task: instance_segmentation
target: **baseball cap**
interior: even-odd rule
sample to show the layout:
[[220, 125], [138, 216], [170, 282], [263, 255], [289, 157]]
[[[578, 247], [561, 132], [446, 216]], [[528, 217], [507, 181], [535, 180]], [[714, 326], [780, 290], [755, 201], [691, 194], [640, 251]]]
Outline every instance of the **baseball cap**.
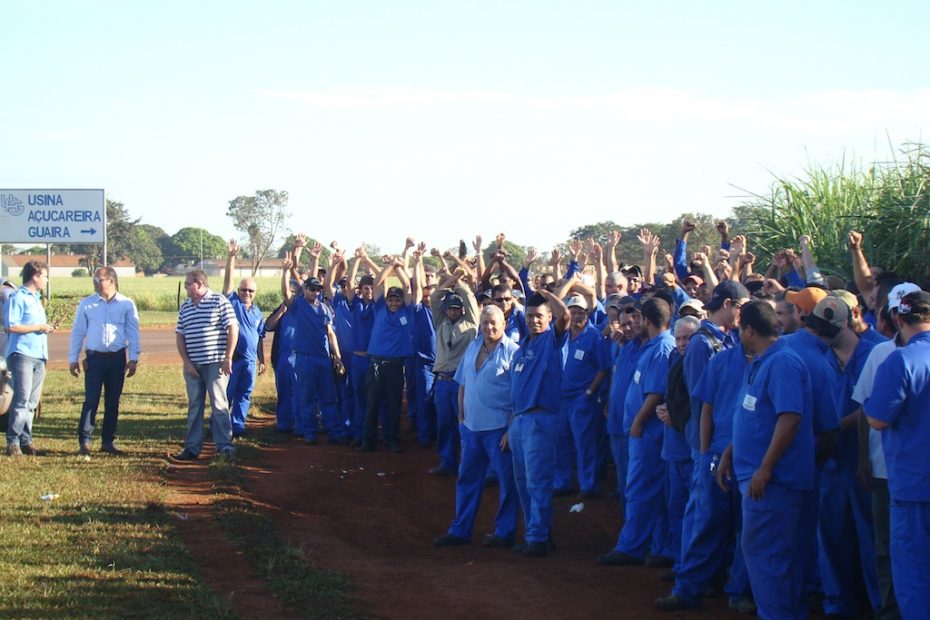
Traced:
[[452, 292], [447, 293], [442, 301], [442, 309], [453, 308], [464, 308], [464, 302], [461, 296]]
[[404, 298], [403, 288], [394, 286], [396, 287], [390, 287], [387, 292], [385, 297], [399, 297]]
[[785, 300], [794, 305], [800, 310], [807, 314], [811, 314], [818, 302], [827, 296], [826, 291], [820, 288], [814, 287], [807, 287], [799, 291], [789, 291], [785, 293]]
[[570, 308], [573, 307], [578, 307], [584, 310], [588, 310], [588, 305], [586, 299], [580, 295], [576, 295], [569, 298], [566, 302], [566, 306]]
[[681, 304], [678, 309], [679, 316], [686, 315], [682, 310], [688, 309], [692, 310], [698, 317], [703, 317], [704, 313], [704, 303], [697, 299], [691, 298]]
[[851, 310], [859, 307], [858, 297], [852, 293], [843, 289], [837, 289], [830, 292], [829, 296], [832, 296], [840, 299], [845, 302], [850, 309]]
[[850, 314], [850, 309], [846, 302], [838, 297], [830, 296], [826, 296], [818, 302], [812, 310], [811, 315], [825, 321], [835, 327], [841, 329], [847, 325]]
[[889, 310], [897, 310], [902, 300], [908, 294], [921, 291], [919, 286], [910, 282], [905, 282], [895, 286], [888, 294], [888, 306]]
[[904, 314], [918, 313], [925, 314], [930, 313], [930, 293], [921, 290], [909, 293], [902, 298], [898, 306], [898, 314]]
[[683, 282], [689, 282], [687, 281], [692, 280], [698, 285], [696, 286], [701, 286], [704, 284], [704, 280], [700, 276], [694, 275], [693, 274], [686, 277]]
[[720, 283], [715, 287], [711, 298], [705, 306], [707, 310], [712, 312], [718, 310], [726, 300], [736, 301], [736, 300], [749, 298], [750, 294], [747, 288], [739, 282], [732, 280], [726, 280]]
[[308, 278], [304, 283], [304, 287], [309, 290], [314, 291], [319, 291], [323, 289], [323, 286], [320, 281], [316, 278]]

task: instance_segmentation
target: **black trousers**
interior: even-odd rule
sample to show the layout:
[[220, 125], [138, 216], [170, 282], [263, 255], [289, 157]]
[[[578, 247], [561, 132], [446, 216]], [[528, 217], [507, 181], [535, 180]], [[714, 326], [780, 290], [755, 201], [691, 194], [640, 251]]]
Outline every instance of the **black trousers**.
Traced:
[[383, 428], [384, 438], [389, 447], [398, 445], [404, 383], [404, 364], [402, 358], [370, 358], [366, 379], [367, 402], [363, 436], [363, 444], [370, 446], [376, 444], [378, 417], [382, 402], [387, 402], [387, 410]]

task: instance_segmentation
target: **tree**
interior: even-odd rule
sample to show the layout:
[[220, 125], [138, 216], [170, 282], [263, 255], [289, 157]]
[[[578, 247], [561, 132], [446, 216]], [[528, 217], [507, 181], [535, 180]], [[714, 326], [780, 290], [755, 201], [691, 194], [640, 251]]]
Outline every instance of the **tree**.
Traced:
[[[301, 263], [308, 267], [310, 263], [310, 256], [307, 250], [312, 247], [317, 243], [321, 243], [322, 249], [320, 256], [320, 268], [329, 268], [332, 252], [326, 244], [315, 239], [308, 237], [306, 246], [301, 256]], [[285, 240], [279, 248], [276, 257], [283, 259], [286, 252], [293, 250], [296, 235], [292, 234], [287, 236]]]
[[[151, 275], [159, 270], [163, 263], [163, 257], [162, 252], [153, 235], [149, 230], [157, 227], [145, 225], [136, 225], [133, 230], [133, 236], [130, 251], [130, 257], [138, 271], [141, 271], [147, 275]], [[163, 235], [165, 231], [161, 231]]]
[[252, 276], [256, 273], [261, 262], [269, 255], [269, 251], [281, 232], [285, 221], [289, 214], [287, 210], [288, 192], [269, 189], [256, 191], [254, 196], [240, 196], [229, 202], [227, 213], [238, 230], [245, 235], [245, 247], [250, 257], [252, 268]]
[[221, 236], [212, 234], [202, 228], [192, 227], [184, 227], [163, 242], [162, 252], [166, 263], [172, 267], [177, 264], [182, 264], [192, 265], [200, 260], [202, 250], [204, 259], [216, 259], [226, 257], [227, 243]]
[[[106, 221], [107, 257], [108, 262], [115, 262], [121, 258], [131, 258], [131, 245], [134, 240], [134, 228], [139, 220], [130, 219], [129, 213], [123, 203], [106, 199]], [[76, 244], [69, 247], [70, 250], [77, 253], [84, 253], [87, 257], [82, 261], [91, 273], [101, 265], [102, 259], [102, 244]]]

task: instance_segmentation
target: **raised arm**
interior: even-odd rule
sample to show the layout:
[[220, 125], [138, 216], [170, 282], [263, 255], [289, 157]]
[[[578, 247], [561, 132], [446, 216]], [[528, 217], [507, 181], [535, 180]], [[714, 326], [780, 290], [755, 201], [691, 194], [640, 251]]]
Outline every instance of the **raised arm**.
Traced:
[[291, 301], [291, 293], [289, 283], [289, 279], [293, 265], [292, 256], [290, 252], [286, 252], [285, 258], [282, 261], [282, 275], [280, 284], [281, 288], [282, 298], [285, 304], [289, 304]]
[[316, 278], [319, 271], [322, 250], [322, 246], [318, 241], [311, 246], [308, 251], [311, 258], [308, 277], [311, 278]]
[[224, 274], [223, 294], [226, 296], [230, 295], [233, 291], [232, 276], [235, 265], [236, 257], [240, 251], [240, 247], [235, 239], [230, 239], [227, 244], [227, 257]]
[[550, 258], [550, 265], [552, 268], [552, 272], [555, 279], [558, 280], [562, 278], [561, 269], [561, 253], [557, 247], [552, 250]]
[[406, 305], [410, 305], [417, 302], [416, 301], [411, 291], [411, 282], [409, 276], [404, 268], [400, 259], [397, 259], [394, 264], [394, 268], [395, 274], [398, 278], [404, 291], [404, 302]]
[[857, 287], [864, 298], [868, 299], [870, 294], [875, 287], [875, 280], [862, 248], [862, 242], [863, 236], [861, 232], [853, 231], [848, 232], [848, 243], [851, 256], [854, 278]]
[[475, 251], [476, 259], [476, 270], [478, 274], [483, 274], [485, 270], [485, 262], [483, 252], [483, 240], [480, 234], [475, 237], [473, 243], [473, 247]]
[[546, 298], [552, 312], [553, 318], [552, 325], [556, 335], [559, 338], [566, 333], [569, 328], [571, 319], [570, 312], [560, 297], [559, 297], [542, 288], [538, 292]]
[[508, 274], [515, 284], [524, 293], [524, 297], [527, 294], [519, 274], [511, 264], [503, 256], [499, 262], [500, 270]]
[[330, 267], [324, 280], [324, 290], [328, 299], [334, 299], [335, 295], [335, 284], [346, 271], [345, 259], [343, 253], [339, 252], [333, 254], [330, 263]]
[[822, 284], [824, 279], [811, 253], [811, 239], [809, 235], [802, 235], [799, 239], [801, 254], [801, 259], [804, 267], [807, 283], [817, 283]]
[[618, 230], [614, 230], [608, 233], [606, 252], [606, 268], [608, 273], [612, 273], [617, 270], [618, 266], [616, 251], [618, 246], [622, 238], [622, 233]]

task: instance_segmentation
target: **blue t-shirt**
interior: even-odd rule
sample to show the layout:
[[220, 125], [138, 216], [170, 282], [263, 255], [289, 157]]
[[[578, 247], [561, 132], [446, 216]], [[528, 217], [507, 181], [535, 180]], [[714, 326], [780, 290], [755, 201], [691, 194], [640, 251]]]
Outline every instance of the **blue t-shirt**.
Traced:
[[894, 351], [878, 368], [871, 395], [866, 401], [864, 407], [866, 414], [889, 425], [882, 433], [882, 443], [887, 461], [889, 490], [892, 501], [930, 502], [930, 401], [930, 332], [923, 332], [912, 337], [905, 346]]
[[435, 362], [435, 330], [433, 322], [433, 317], [431, 308], [427, 305], [421, 303], [415, 305], [414, 313], [413, 346], [417, 357], [429, 363]]
[[783, 338], [785, 345], [797, 353], [807, 367], [812, 383], [816, 388], [813, 392], [813, 425], [815, 434], [840, 428], [838, 408], [834, 399], [837, 392], [835, 373], [831, 369], [824, 355], [830, 348], [818, 336], [803, 328]]
[[[39, 325], [47, 323], [46, 313], [41, 301], [40, 292], [33, 292], [23, 286], [10, 296], [5, 305], [5, 314], [3, 321], [4, 326]], [[48, 360], [48, 336], [44, 333], [34, 332], [20, 334], [9, 332], [5, 356], [15, 353], [38, 359]]]
[[870, 326], [867, 330], [859, 334], [860, 339], [868, 341], [874, 345], [880, 344], [889, 340], [884, 336], [874, 327]]
[[[853, 413], [860, 407], [859, 403], [853, 399], [852, 395], [869, 355], [874, 347], [874, 342], [864, 339], [860, 339], [859, 343], [844, 368], [840, 367], [839, 361], [831, 348], [824, 354], [828, 364], [834, 374], [836, 392], [833, 398], [837, 404], [839, 416], [844, 417]], [[858, 466], [858, 430], [855, 426], [839, 433], [834, 448], [834, 456], [825, 463], [824, 468], [829, 469], [837, 468], [848, 473], [856, 473]]]
[[403, 305], [395, 312], [390, 312], [383, 297], [375, 301], [375, 318], [368, 350], [369, 355], [384, 358], [405, 358], [414, 356], [413, 343], [414, 304]]
[[733, 467], [738, 482], [749, 480], [761, 465], [772, 439], [778, 416], [796, 414], [801, 416], [800, 425], [794, 438], [773, 468], [772, 481], [796, 490], [812, 490], [814, 486], [814, 436], [812, 414], [812, 382], [806, 367], [800, 357], [781, 339], [774, 343], [761, 355], [753, 359], [743, 373], [733, 424]]
[[473, 432], [492, 430], [507, 427], [513, 408], [510, 367], [514, 356], [519, 348], [516, 343], [504, 336], [496, 347], [486, 358], [480, 369], [476, 369], [475, 364], [478, 355], [484, 343], [482, 338], [477, 338], [468, 345], [456, 371], [454, 379], [464, 390], [464, 425]]
[[293, 352], [293, 348], [295, 328], [296, 324], [295, 313], [288, 309], [280, 319], [274, 329], [276, 354], [275, 365], [276, 366], [289, 357]]
[[[691, 415], [685, 427], [685, 435], [689, 445], [695, 454], [699, 453], [700, 445], [700, 430], [699, 425], [700, 415], [703, 403], [700, 399], [694, 397], [694, 389], [698, 384], [702, 375], [709, 361], [715, 353], [714, 345], [708, 335], [698, 330], [691, 339], [686, 350], [684, 370], [686, 385], [691, 396]], [[706, 319], [701, 322], [700, 330], [706, 330], [712, 334], [721, 350], [730, 348], [736, 344], [733, 338], [714, 323]]]
[[622, 346], [612, 343], [614, 353], [611, 369], [611, 381], [608, 405], [608, 413], [607, 430], [610, 435], [628, 434], [624, 429], [623, 420], [624, 406], [627, 392], [631, 384], [636, 365], [643, 350], [644, 343], [637, 339], [626, 342]]
[[352, 352], [352, 311], [345, 295], [338, 291], [334, 296], [330, 305], [334, 314], [333, 326], [339, 346], [341, 356], [344, 358]]
[[712, 406], [713, 431], [710, 446], [710, 453], [720, 455], [732, 442], [733, 417], [739, 405], [738, 397], [741, 387], [740, 379], [748, 364], [742, 344], [722, 351], [711, 358], [696, 387], [692, 391], [692, 397]]
[[367, 352], [369, 348], [374, 321], [374, 310], [375, 306], [374, 302], [364, 302], [359, 295], [355, 295], [349, 305], [352, 315], [352, 344], [351, 348], [352, 352], [358, 351]]
[[516, 416], [539, 407], [551, 413], [559, 413], [561, 409], [561, 391], [562, 369], [561, 349], [569, 333], [564, 333], [561, 337], [557, 337], [554, 329], [550, 326], [549, 330], [528, 340], [521, 341], [519, 350], [515, 353], [511, 363], [511, 393]]
[[[624, 433], [629, 434], [632, 423], [646, 399], [647, 394], [660, 394], [664, 397], [666, 393], [670, 355], [675, 348], [675, 340], [670, 331], [666, 330], [645, 343], [634, 371], [632, 383], [627, 391], [624, 407], [623, 429]], [[658, 430], [661, 423], [657, 417], [653, 415], [647, 418], [644, 427], [644, 434], [651, 430]]]
[[329, 364], [330, 357], [330, 351], [327, 328], [332, 324], [332, 319], [328, 310], [318, 298], [316, 304], [311, 304], [302, 294], [295, 297], [288, 311], [294, 314], [294, 332], [292, 346], [296, 353], [309, 356], [319, 363]]
[[248, 309], [236, 293], [232, 292], [227, 297], [233, 308], [239, 327], [237, 344], [235, 350], [235, 355], [249, 361], [257, 361], [257, 348], [259, 340], [264, 337], [265, 323], [263, 315], [257, 304], [253, 303]]
[[585, 392], [598, 372], [610, 370], [610, 364], [608, 343], [597, 329], [590, 324], [586, 324], [580, 334], [573, 338], [569, 331], [563, 351], [564, 363], [562, 379], [562, 394], [566, 399], [578, 397]]
[[[692, 451], [686, 439], [683, 431], [679, 431], [669, 425], [663, 425], [663, 443], [661, 453], [661, 458], [668, 462], [679, 462], [692, 460]], [[677, 350], [673, 350], [669, 358], [669, 371], [682, 357]]]

